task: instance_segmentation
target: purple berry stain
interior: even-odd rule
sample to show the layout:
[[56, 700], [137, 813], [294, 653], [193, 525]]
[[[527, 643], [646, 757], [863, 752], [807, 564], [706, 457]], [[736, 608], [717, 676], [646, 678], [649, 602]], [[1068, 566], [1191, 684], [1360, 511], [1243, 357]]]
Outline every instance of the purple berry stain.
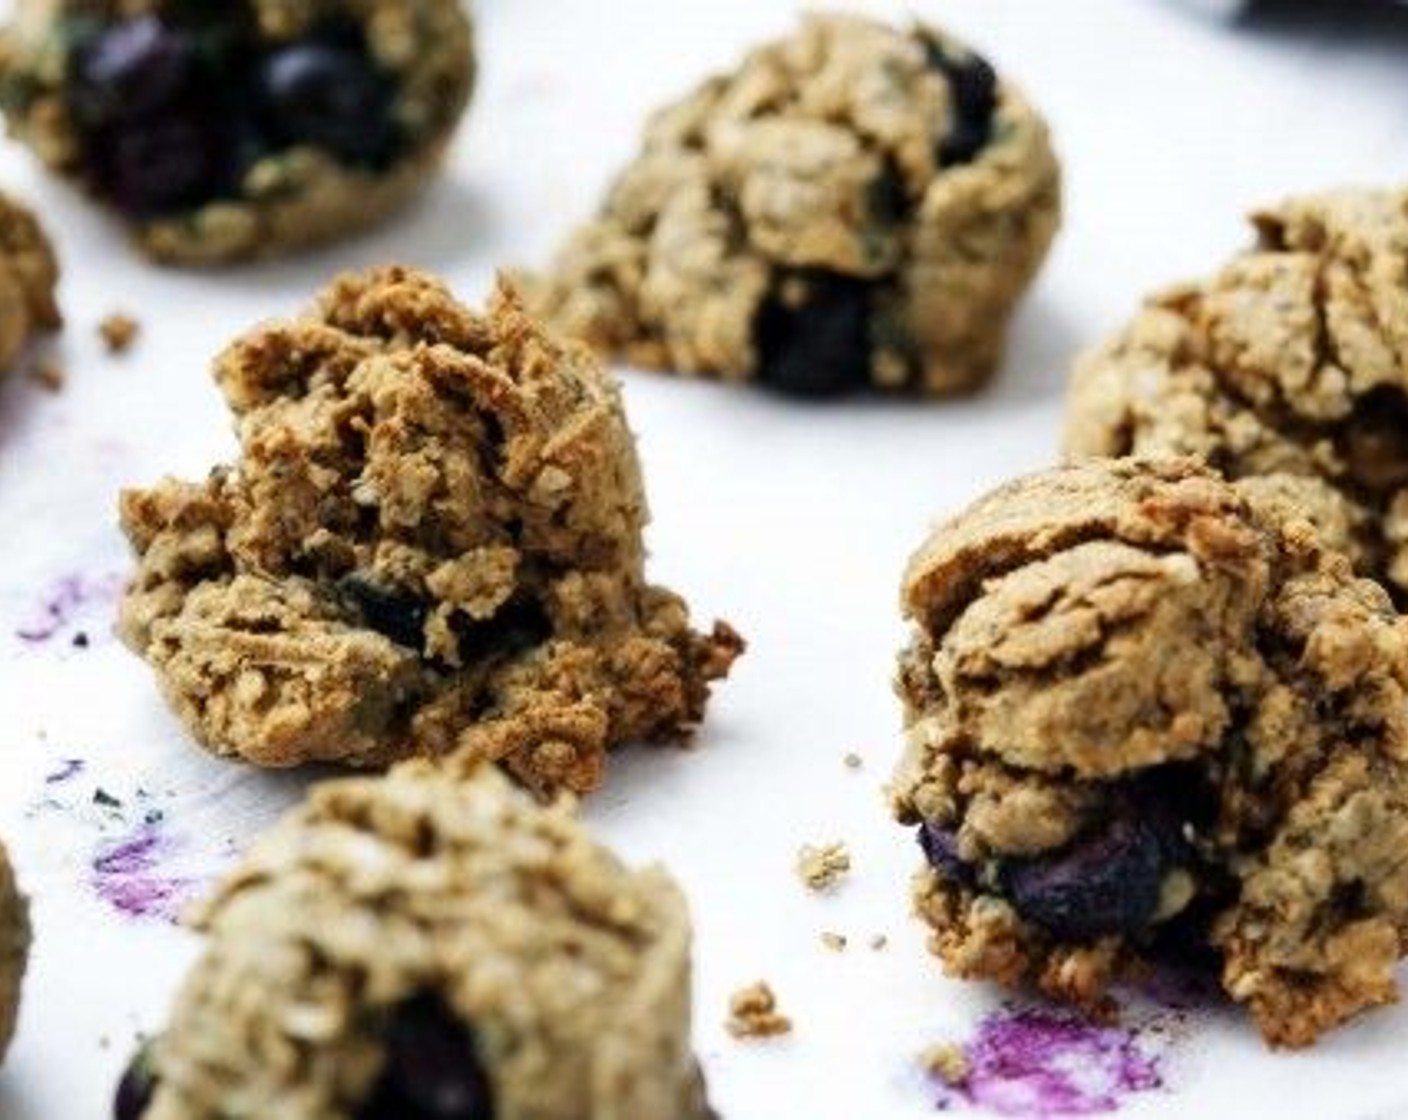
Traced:
[[16, 629], [16, 636], [26, 643], [37, 644], [48, 642], [63, 632], [91, 606], [112, 604], [121, 593], [123, 582], [122, 577], [112, 574], [95, 577], [74, 574], [60, 578], [46, 592], [28, 622]]
[[63, 784], [80, 775], [84, 770], [86, 765], [83, 759], [77, 758], [66, 758], [58, 761], [53, 770], [46, 774], [44, 780], [45, 784], [51, 786]]
[[1150, 1051], [1137, 1028], [1101, 1025], [1070, 1012], [1034, 1008], [994, 1012], [981, 1022], [974, 1038], [961, 1048], [967, 1074], [956, 1084], [942, 1084], [938, 1108], [970, 1107], [1012, 1117], [1085, 1116], [1116, 1112], [1128, 1096], [1164, 1087], [1158, 1054]]
[[160, 829], [160, 819], [145, 820], [130, 836], [101, 846], [91, 862], [91, 883], [98, 896], [117, 912], [132, 918], [176, 922], [185, 904], [192, 899], [201, 885], [197, 879], [163, 872], [163, 861], [173, 852], [175, 845]]

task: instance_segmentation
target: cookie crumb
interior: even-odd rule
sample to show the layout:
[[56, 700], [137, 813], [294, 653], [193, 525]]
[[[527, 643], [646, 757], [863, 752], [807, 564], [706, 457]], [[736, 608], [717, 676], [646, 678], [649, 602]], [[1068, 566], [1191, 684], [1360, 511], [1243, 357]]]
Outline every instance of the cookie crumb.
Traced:
[[732, 1036], [738, 1039], [758, 1039], [778, 1036], [791, 1033], [793, 1023], [788, 1017], [778, 1012], [775, 993], [765, 981], [757, 981], [738, 990], [731, 996], [729, 1006], [730, 1014], [725, 1026]]
[[938, 1077], [950, 1086], [959, 1086], [967, 1082], [970, 1072], [969, 1058], [961, 1047], [952, 1043], [941, 1043], [928, 1048], [920, 1056], [920, 1062], [924, 1069], [931, 1074]]
[[888, 937], [884, 934], [874, 934], [869, 941], [869, 948], [873, 951], [883, 951], [888, 945]]
[[862, 769], [864, 760], [857, 752], [848, 752], [843, 757], [843, 763], [846, 768], [852, 770]]
[[122, 354], [128, 351], [141, 332], [141, 325], [138, 320], [120, 311], [116, 311], [107, 315], [99, 324], [98, 331], [109, 354]]
[[839, 841], [818, 846], [804, 845], [798, 853], [796, 868], [797, 874], [808, 889], [821, 892], [831, 890], [851, 869], [851, 859], [845, 843]]
[[843, 952], [847, 948], [848, 939], [845, 935], [832, 931], [823, 931], [820, 936], [821, 941], [824, 947], [834, 952]]
[[52, 361], [43, 361], [32, 368], [31, 378], [47, 391], [54, 393], [60, 392], [64, 387], [67, 381], [67, 374], [63, 367]]

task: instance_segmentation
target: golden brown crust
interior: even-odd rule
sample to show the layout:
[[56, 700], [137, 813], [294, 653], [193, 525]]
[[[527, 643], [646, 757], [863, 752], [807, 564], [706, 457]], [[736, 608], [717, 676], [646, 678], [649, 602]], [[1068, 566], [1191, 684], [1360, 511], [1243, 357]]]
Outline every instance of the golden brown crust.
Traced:
[[685, 736], [702, 717], [710, 682], [725, 675], [743, 643], [725, 623], [697, 634], [679, 597], [645, 582], [642, 531], [648, 516], [634, 446], [614, 381], [584, 349], [558, 345], [524, 314], [511, 290], [501, 289], [483, 316], [466, 310], [438, 281], [408, 269], [388, 268], [334, 282], [312, 314], [255, 331], [221, 355], [215, 374], [237, 418], [242, 458], [200, 484], [170, 481], [122, 496], [122, 523], [141, 561], [122, 606], [119, 633], [154, 666], [166, 697], [199, 739], [213, 750], [272, 767], [333, 759], [355, 765], [382, 765], [413, 753], [491, 757], [534, 788], [589, 790], [599, 783], [608, 745]]
[[156, 1092], [149, 1120], [329, 1120], [356, 1115], [387, 1061], [380, 1031], [405, 1001], [433, 996], [470, 1032], [493, 1091], [494, 1115], [505, 1120], [704, 1120], [708, 1113], [690, 1043], [690, 926], [682, 894], [662, 868], [628, 869], [586, 834], [566, 805], [538, 808], [486, 767], [455, 780], [427, 766], [410, 764], [382, 778], [328, 782], [259, 841], [202, 910], [205, 951], [186, 979], [155, 1053]]
[[1344, 190], [1290, 200], [1254, 215], [1258, 242], [1203, 282], [1178, 286], [1149, 300], [1125, 327], [1079, 362], [1071, 388], [1066, 431], [1066, 452], [1073, 460], [1096, 455], [1196, 455], [1233, 479], [1257, 478], [1307, 509], [1329, 541], [1352, 557], [1358, 571], [1384, 581], [1400, 599], [1408, 589], [1408, 446], [1403, 435], [1408, 408], [1408, 192], [1401, 190]]
[[1043, 120], [1009, 82], [999, 84], [991, 138], [970, 162], [945, 164], [939, 149], [959, 116], [949, 84], [930, 56], [936, 50], [961, 59], [968, 49], [932, 27], [901, 31], [855, 15], [819, 14], [806, 18], [797, 34], [751, 52], [734, 72], [704, 81], [693, 93], [656, 113], [645, 132], [641, 153], [613, 185], [598, 214], [566, 243], [547, 276], [528, 283], [529, 300], [565, 332], [637, 365], [737, 381], [757, 376], [760, 358], [754, 327], [769, 300], [793, 306], [816, 274], [860, 279], [871, 286], [869, 377], [874, 387], [942, 394], [965, 390], [987, 379], [999, 361], [1006, 319], [1043, 260], [1060, 219], [1059, 171]]
[[[1045, 472], [1004, 485], [934, 532], [909, 565], [903, 600], [915, 634], [901, 661], [899, 689], [906, 706], [909, 747], [894, 782], [895, 808], [903, 821], [925, 824], [934, 862], [915, 883], [918, 910], [934, 928], [934, 947], [954, 974], [1036, 985], [1051, 994], [1098, 1010], [1112, 981], [1150, 961], [1177, 928], [1216, 953], [1228, 994], [1247, 1005], [1268, 1041], [1299, 1046], [1358, 1012], [1397, 997], [1393, 974], [1408, 932], [1408, 628], [1379, 586], [1353, 577], [1345, 557], [1324, 549], [1309, 522], [1187, 460], [1106, 460]], [[1100, 866], [1074, 864], [1082, 844], [1096, 846], [1108, 868], [1128, 857], [1131, 879], [1109, 884], [1126, 896], [1150, 888], [1147, 912], [1088, 932], [1063, 932], [1062, 899], [1012, 885], [1023, 867], [1096, 899]], [[1132, 813], [1139, 818], [1128, 835], [1158, 845], [1157, 855], [1112, 837]]]

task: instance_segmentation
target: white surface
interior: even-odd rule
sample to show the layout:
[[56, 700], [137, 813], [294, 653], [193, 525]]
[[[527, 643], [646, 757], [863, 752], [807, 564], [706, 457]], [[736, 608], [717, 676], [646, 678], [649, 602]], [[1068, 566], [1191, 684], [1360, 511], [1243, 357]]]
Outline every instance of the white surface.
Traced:
[[[687, 594], [699, 618], [730, 617], [753, 645], [717, 696], [696, 752], [627, 752], [587, 815], [631, 859], [665, 858], [689, 890], [698, 923], [698, 1039], [717, 1106], [727, 1119], [861, 1120], [931, 1115], [933, 1094], [916, 1075], [912, 1056], [927, 1043], [961, 1038], [999, 994], [943, 979], [907, 912], [906, 881], [918, 858], [912, 841], [888, 821], [878, 789], [900, 745], [889, 676], [903, 634], [895, 606], [900, 567], [930, 522], [1004, 477], [1053, 458], [1070, 356], [1127, 314], [1143, 290], [1207, 269], [1246, 239], [1239, 214], [1256, 201], [1339, 182], [1382, 180], [1408, 167], [1408, 20], [1391, 7], [1355, 20], [1359, 4], [1300, 5], [1302, 15], [1232, 34], [1167, 7], [1128, 0], [953, 0], [910, 7], [970, 37], [1047, 109], [1068, 170], [1069, 219], [1052, 261], [1017, 322], [1008, 369], [980, 398], [936, 405], [865, 401], [812, 409], [748, 392], [626, 374], [628, 405], [640, 438], [653, 505], [653, 575]], [[541, 261], [630, 150], [644, 110], [791, 21], [787, 0], [487, 0], [479, 5], [483, 80], [449, 176], [414, 210], [371, 237], [296, 261], [204, 276], [154, 270], [131, 256], [115, 230], [8, 145], [0, 153], [0, 181], [39, 203], [62, 248], [70, 329], [61, 351], [71, 382], [56, 397], [17, 377], [0, 389], [0, 825], [34, 901], [37, 939], [17, 1046], [0, 1079], [0, 1117], [10, 1120], [101, 1118], [137, 1028], [156, 1027], [195, 944], [176, 928], [118, 918], [89, 889], [94, 848], [123, 828], [86, 803], [98, 785], [130, 800], [137, 786], [152, 792], [194, 873], [211, 868], [291, 799], [301, 779], [266, 777], [204, 759], [165, 712], [145, 669], [106, 637], [110, 605], [90, 605], [68, 626], [94, 635], [88, 651], [18, 640], [57, 576], [120, 574], [128, 560], [113, 519], [115, 489], [169, 472], [196, 478], [231, 448], [226, 415], [205, 371], [213, 351], [255, 320], [296, 310], [335, 269], [396, 258], [444, 271], [467, 299], [480, 300], [497, 264]], [[1408, 1010], [1374, 1014], [1305, 1056], [1270, 1056], [1244, 1021], [1226, 1014], [1178, 1033], [1163, 1058], [1168, 1089], [1129, 1099], [1130, 1115], [1408, 1116]], [[738, 1045], [720, 1029], [727, 992], [760, 975], [771, 979], [798, 1027], [778, 1044]], [[802, 841], [848, 840], [858, 870], [834, 899], [805, 895], [790, 870]], [[114, 306], [137, 311], [147, 328], [136, 352], [120, 362], [102, 356], [92, 328]], [[41, 806], [55, 760], [76, 755], [89, 769], [56, 792], [68, 809]], [[823, 928], [851, 934], [853, 948], [838, 956], [819, 946]], [[842, 768], [846, 750], [865, 756], [862, 772]], [[863, 946], [879, 930], [891, 938], [883, 953]]]

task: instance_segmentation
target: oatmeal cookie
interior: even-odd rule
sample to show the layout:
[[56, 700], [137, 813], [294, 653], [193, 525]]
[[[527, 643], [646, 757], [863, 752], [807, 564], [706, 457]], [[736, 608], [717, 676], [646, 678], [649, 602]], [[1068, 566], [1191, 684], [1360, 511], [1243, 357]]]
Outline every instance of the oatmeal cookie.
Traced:
[[701, 720], [711, 681], [724, 676], [743, 643], [725, 623], [696, 634], [680, 597], [645, 581], [642, 533], [648, 514], [635, 450], [615, 381], [582, 346], [560, 345], [524, 314], [511, 290], [499, 289], [485, 314], [472, 313], [430, 276], [394, 267], [334, 281], [310, 314], [250, 333], [217, 359], [216, 377], [238, 421], [242, 456], [198, 483], [171, 480], [121, 497], [121, 522], [140, 560], [120, 610], [119, 633], [153, 667], [168, 701], [200, 741], [214, 751], [275, 768], [319, 760], [374, 767], [414, 753], [441, 755], [457, 750], [502, 761], [528, 786], [588, 791], [600, 782], [607, 745], [678, 737]]
[[128, 1074], [119, 1093], [118, 1120], [494, 1120], [703, 1120], [710, 1115], [690, 1043], [690, 925], [683, 896], [662, 868], [628, 869], [589, 837], [564, 805], [544, 810], [513, 789], [489, 766], [458, 781], [422, 763], [410, 763], [379, 779], [347, 779], [316, 787], [306, 802], [258, 842], [197, 919], [207, 945], [178, 994], [167, 1029]]
[[1176, 287], [1150, 300], [1128, 325], [1078, 364], [1070, 396], [1066, 444], [1069, 457], [1140, 455], [1199, 455], [1230, 478], [1256, 478], [1306, 507], [1328, 539], [1351, 556], [1359, 572], [1386, 582], [1401, 607], [1408, 602], [1408, 256], [1408, 190], [1347, 190], [1294, 199], [1254, 215], [1257, 243], [1208, 280]]
[[27, 963], [31, 934], [27, 902], [18, 890], [5, 848], [0, 844], [0, 1061], [4, 1057], [14, 1033], [19, 1007], [22, 982]]
[[1046, 254], [1060, 217], [1059, 173], [1045, 124], [1019, 92], [978, 55], [943, 32], [921, 25], [904, 32], [859, 16], [811, 15], [795, 35], [752, 52], [733, 73], [714, 78], [649, 121], [641, 152], [615, 183], [596, 217], [567, 241], [548, 276], [529, 285], [530, 299], [561, 327], [612, 356], [677, 373], [756, 382], [793, 395], [830, 395], [865, 386], [944, 395], [985, 381], [999, 361], [1007, 319]]
[[50, 241], [34, 215], [27, 207], [0, 192], [0, 374], [12, 367], [37, 331], [55, 331], [63, 324], [56, 298], [59, 269]]
[[252, 0], [215, 4], [176, 0], [19, 0], [12, 22], [0, 38], [0, 96], [12, 133], [58, 173], [77, 182], [129, 224], [140, 247], [160, 261], [206, 264], [277, 252], [341, 236], [379, 221], [415, 193], [433, 174], [470, 97], [475, 73], [471, 25], [458, 0]]
[[1053, 996], [1098, 1009], [1112, 981], [1154, 962], [1176, 960], [1220, 972], [1221, 983], [1274, 1045], [1303, 1046], [1358, 1012], [1396, 999], [1395, 973], [1408, 933], [1408, 629], [1378, 584], [1354, 577], [1346, 557], [1325, 548], [1309, 521], [1239, 491], [1193, 460], [1099, 460], [1028, 477], [1000, 488], [936, 530], [909, 564], [903, 602], [915, 629], [898, 674], [909, 743], [893, 787], [899, 819], [918, 828], [928, 865], [915, 882], [918, 910], [934, 930], [933, 947], [953, 974], [1037, 986]]

